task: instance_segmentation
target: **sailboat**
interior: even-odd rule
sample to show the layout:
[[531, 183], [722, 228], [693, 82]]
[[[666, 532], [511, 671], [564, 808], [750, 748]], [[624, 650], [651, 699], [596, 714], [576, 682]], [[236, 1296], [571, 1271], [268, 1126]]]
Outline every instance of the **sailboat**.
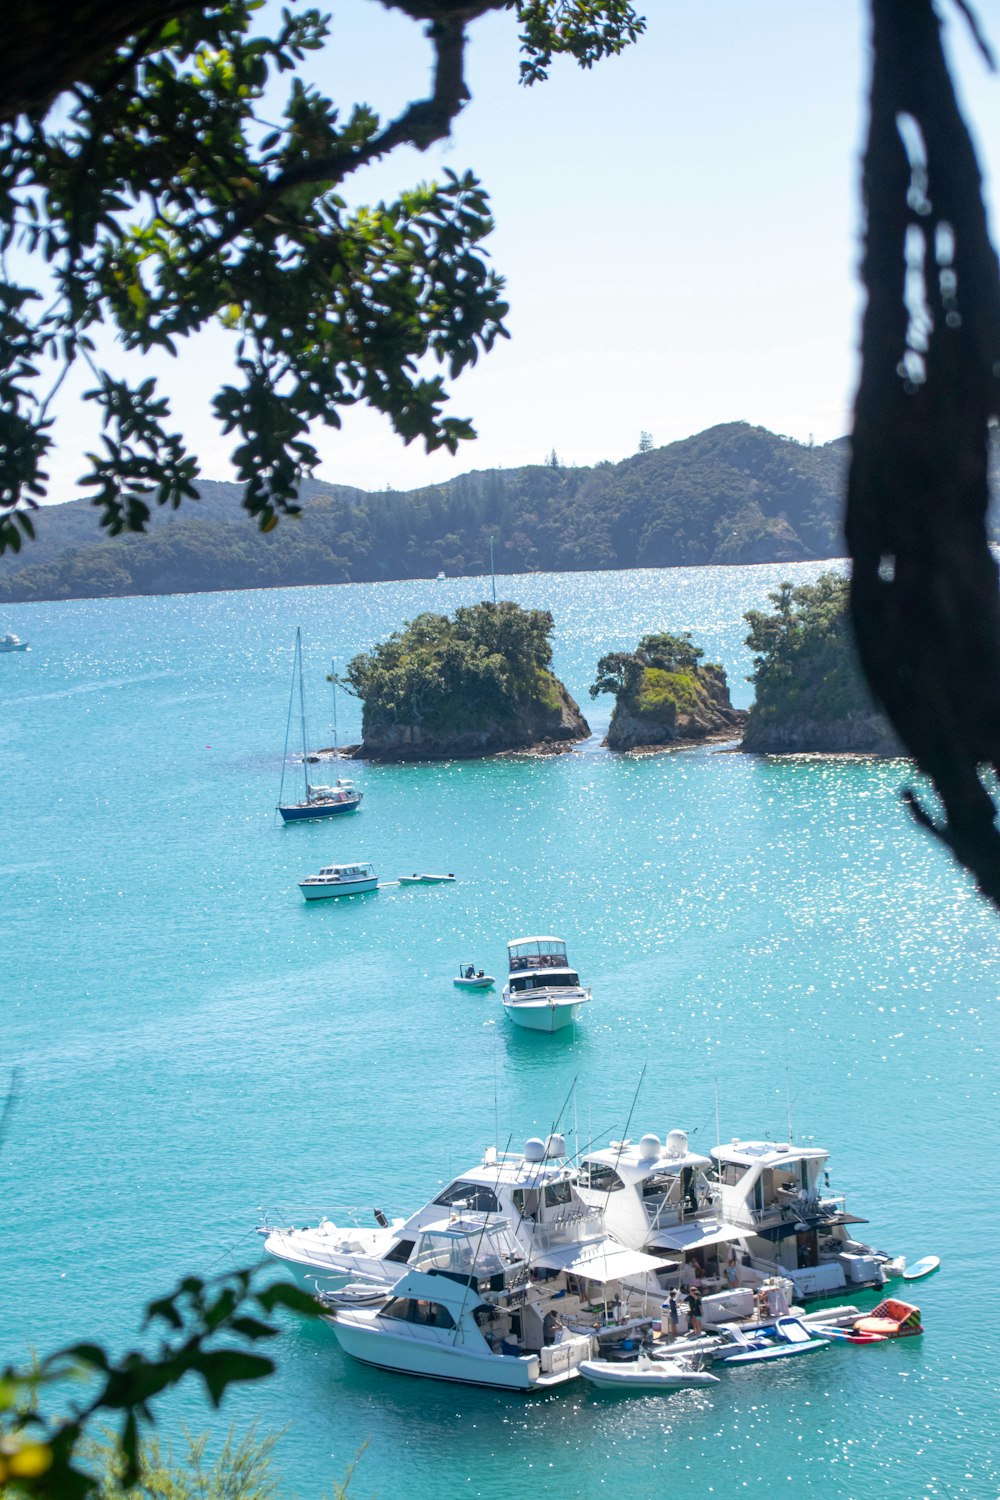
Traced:
[[[332, 816], [353, 811], [359, 806], [364, 794], [356, 788], [353, 781], [339, 778], [332, 787], [310, 784], [306, 730], [301, 635], [301, 630], [297, 627], [292, 682], [286, 731], [278, 809], [284, 822]], [[288, 762], [288, 748], [297, 691], [298, 697], [304, 783], [304, 800], [297, 802], [286, 802], [284, 798], [284, 783]]]

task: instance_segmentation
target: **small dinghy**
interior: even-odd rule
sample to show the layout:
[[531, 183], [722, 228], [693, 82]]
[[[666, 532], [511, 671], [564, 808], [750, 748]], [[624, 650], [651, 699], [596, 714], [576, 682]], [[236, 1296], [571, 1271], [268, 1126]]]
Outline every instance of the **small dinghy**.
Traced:
[[907, 1267], [902, 1274], [904, 1280], [916, 1280], [930, 1275], [939, 1269], [941, 1263], [939, 1257], [931, 1255], [920, 1259], [911, 1267]]
[[391, 1288], [382, 1284], [366, 1282], [355, 1282], [332, 1291], [322, 1290], [318, 1293], [319, 1299], [324, 1307], [337, 1308], [376, 1307], [387, 1301], [391, 1293]]
[[453, 984], [458, 987], [473, 990], [484, 990], [493, 987], [495, 981], [493, 976], [488, 975], [481, 969], [477, 970], [473, 963], [461, 963], [459, 967], [459, 974], [453, 978]]
[[600, 1389], [648, 1391], [657, 1390], [672, 1390], [718, 1383], [719, 1377], [695, 1368], [688, 1362], [679, 1358], [651, 1359], [642, 1354], [635, 1361], [585, 1360], [579, 1364], [579, 1373]]
[[457, 877], [452, 873], [444, 874], [422, 873], [414, 873], [410, 875], [402, 875], [398, 877], [400, 886], [421, 885], [434, 885], [442, 883], [454, 883]]

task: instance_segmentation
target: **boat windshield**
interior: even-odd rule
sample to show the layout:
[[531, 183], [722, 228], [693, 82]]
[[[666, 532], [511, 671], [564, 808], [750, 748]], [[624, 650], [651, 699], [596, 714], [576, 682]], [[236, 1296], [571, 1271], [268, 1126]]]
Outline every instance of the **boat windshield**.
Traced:
[[511, 975], [510, 988], [513, 993], [542, 989], [549, 990], [562, 987], [569, 988], [579, 988], [580, 984], [579, 975], [574, 971], [566, 969], [541, 973], [534, 973]]
[[496, 1195], [490, 1187], [470, 1181], [460, 1179], [454, 1182], [433, 1200], [435, 1204], [447, 1207], [464, 1208], [479, 1212], [500, 1212], [500, 1204]]
[[554, 938], [538, 938], [512, 942], [508, 944], [510, 972], [566, 967], [567, 958], [566, 945], [564, 941]]
[[431, 1228], [422, 1232], [410, 1264], [413, 1269], [426, 1272], [432, 1271], [464, 1280], [471, 1277], [483, 1281], [504, 1273], [523, 1258], [506, 1225], [506, 1220], [493, 1227], [472, 1222], [465, 1231], [461, 1224], [453, 1228]]

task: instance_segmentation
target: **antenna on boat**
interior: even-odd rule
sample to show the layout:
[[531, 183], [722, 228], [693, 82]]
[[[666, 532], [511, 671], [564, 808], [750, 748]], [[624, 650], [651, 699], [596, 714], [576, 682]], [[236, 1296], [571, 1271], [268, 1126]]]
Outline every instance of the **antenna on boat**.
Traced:
[[786, 1083], [786, 1105], [787, 1119], [788, 1139], [789, 1145], [793, 1144], [791, 1101], [788, 1069], [786, 1067], [785, 1085]]
[[[456, 1322], [452, 1341], [453, 1347], [457, 1340], [469, 1293], [472, 1279], [479, 1280], [475, 1275], [475, 1266], [478, 1260], [483, 1240], [492, 1210], [487, 1209], [484, 1215], [483, 1221], [473, 1260], [473, 1275], [468, 1279], [458, 1320]], [[509, 1149], [512, 1136], [512, 1131], [508, 1136], [506, 1145], [503, 1153], [498, 1155], [496, 1180], [494, 1198], [499, 1203], [499, 1189], [503, 1168], [503, 1163]]]
[[493, 1072], [494, 1094], [494, 1139], [498, 1145], [499, 1137], [498, 1110], [497, 1052], [497, 1029], [494, 1023], [493, 1032]]
[[490, 563], [492, 586], [492, 603], [496, 606], [496, 590], [494, 564], [494, 558], [493, 545], [494, 539], [492, 535], [490, 537]]
[[[624, 1149], [630, 1123], [648, 1064], [648, 1062], [643, 1065], [626, 1122], [622, 1141], [619, 1142], [617, 1154], [615, 1160], [615, 1173]], [[612, 1190], [610, 1184], [607, 1193], [603, 1212], [606, 1213]]]
[[714, 1081], [715, 1101], [716, 1140], [716, 1144], [721, 1146], [722, 1140], [720, 1128], [719, 1109], [719, 1095], [717, 1077]]
[[298, 665], [302, 753], [305, 799], [308, 804], [310, 791], [308, 777], [309, 773], [308, 768], [303, 666], [301, 647], [301, 628], [297, 626], [296, 639], [296, 653]]

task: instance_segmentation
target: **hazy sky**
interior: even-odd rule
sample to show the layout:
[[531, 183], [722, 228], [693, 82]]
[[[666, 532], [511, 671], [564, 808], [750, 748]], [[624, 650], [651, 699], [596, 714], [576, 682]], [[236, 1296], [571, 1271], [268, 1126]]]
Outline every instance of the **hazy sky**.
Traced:
[[[402, 445], [381, 417], [359, 410], [346, 413], [343, 431], [319, 430], [320, 478], [372, 488], [408, 488], [471, 469], [542, 461], [553, 447], [565, 463], [583, 464], [633, 453], [645, 428], [658, 446], [720, 422], [743, 419], [801, 439], [830, 440], [849, 428], [859, 311], [857, 182], [867, 64], [866, 20], [861, 0], [647, 0], [648, 33], [635, 47], [587, 72], [561, 60], [548, 83], [520, 88], [515, 22], [508, 13], [474, 23], [468, 61], [472, 98], [449, 143], [426, 154], [402, 153], [356, 180], [351, 199], [368, 202], [434, 175], [443, 166], [476, 171], [490, 192], [498, 225], [488, 244], [495, 267], [508, 279], [511, 337], [454, 384], [450, 411], [472, 419], [480, 436], [453, 458]], [[335, 46], [310, 68], [338, 102], [366, 101], [388, 116], [425, 91], [430, 53], [418, 25], [370, 0], [333, 0]], [[146, 360], [146, 373], [162, 373], [178, 425], [199, 454], [206, 478], [229, 478], [230, 439], [221, 438], [211, 416], [210, 399], [229, 368], [225, 337], [213, 333], [182, 349], [179, 360]], [[949, 26], [967, 107], [988, 170], [990, 142], [1000, 151], [1000, 83], [971, 51], [957, 18]], [[95, 434], [78, 396], [88, 383], [82, 375], [63, 390], [52, 498], [70, 498]], [[982, 0], [979, 13], [995, 43], [1000, 43], [1000, 0]]]

